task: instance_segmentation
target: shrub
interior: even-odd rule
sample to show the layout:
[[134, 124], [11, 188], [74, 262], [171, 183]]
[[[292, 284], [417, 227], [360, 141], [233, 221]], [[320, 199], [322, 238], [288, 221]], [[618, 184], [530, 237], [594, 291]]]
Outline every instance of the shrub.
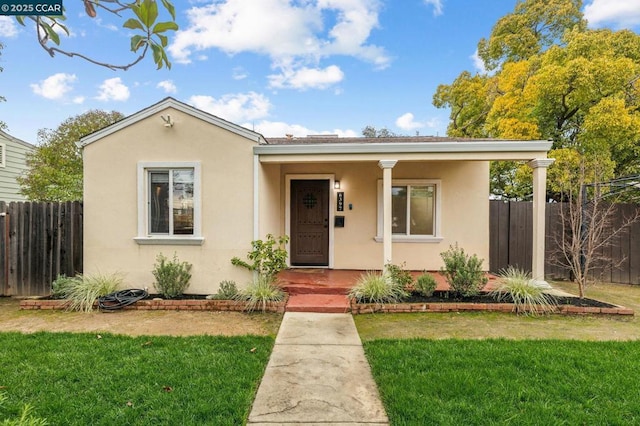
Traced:
[[238, 290], [236, 281], [225, 280], [220, 282], [219, 288], [217, 293], [206, 298], [210, 299], [227, 300], [231, 300], [235, 299], [238, 294]]
[[487, 283], [487, 279], [482, 269], [482, 264], [483, 260], [477, 258], [475, 254], [471, 256], [467, 255], [462, 248], [458, 248], [457, 242], [455, 246], [450, 246], [449, 250], [445, 251], [440, 254], [444, 262], [444, 266], [441, 270], [452, 290], [463, 296], [472, 296], [478, 294], [482, 287]]
[[415, 291], [425, 297], [429, 297], [433, 295], [437, 285], [435, 278], [430, 274], [425, 272], [417, 278], [415, 285]]
[[282, 301], [286, 294], [277, 286], [275, 284], [273, 277], [259, 274], [247, 288], [237, 293], [236, 300], [245, 302], [245, 310], [249, 311], [253, 311], [258, 309], [264, 312], [269, 303]]
[[405, 289], [413, 284], [413, 277], [410, 271], [405, 269], [406, 262], [399, 265], [391, 264], [385, 264], [385, 270], [396, 284], [402, 288]]
[[70, 301], [68, 308], [70, 310], [89, 312], [93, 310], [94, 304], [98, 298], [105, 296], [114, 292], [121, 286], [123, 279], [120, 274], [97, 274], [93, 275], [79, 275], [72, 277], [59, 276], [52, 284], [52, 294], [56, 297], [66, 299]]
[[389, 273], [380, 273], [370, 271], [361, 275], [356, 284], [348, 293], [350, 297], [362, 302], [382, 304], [382, 303], [397, 302], [409, 296], [402, 286], [395, 282]]
[[275, 277], [277, 273], [287, 268], [287, 252], [285, 246], [289, 239], [287, 236], [281, 236], [276, 239], [272, 234], [267, 234], [267, 241], [259, 240], [252, 241], [252, 249], [247, 255], [248, 262], [234, 256], [231, 260], [232, 265], [243, 267], [251, 271], [255, 271], [260, 275], [267, 277]]
[[52, 282], [51, 289], [51, 297], [57, 299], [64, 299], [71, 288], [74, 284], [75, 277], [68, 277], [65, 275], [58, 275], [56, 279]]
[[155, 278], [154, 287], [160, 294], [169, 299], [177, 297], [183, 294], [190, 284], [191, 275], [190, 271], [193, 265], [185, 261], [180, 262], [174, 252], [173, 260], [168, 260], [161, 252], [156, 259], [156, 263], [152, 272]]
[[557, 304], [554, 298], [548, 294], [541, 288], [536, 286], [529, 273], [510, 266], [501, 271], [499, 278], [499, 284], [497, 288], [491, 291], [491, 295], [498, 301], [513, 302], [516, 313], [530, 314], [535, 315], [539, 313], [551, 312], [555, 310]]

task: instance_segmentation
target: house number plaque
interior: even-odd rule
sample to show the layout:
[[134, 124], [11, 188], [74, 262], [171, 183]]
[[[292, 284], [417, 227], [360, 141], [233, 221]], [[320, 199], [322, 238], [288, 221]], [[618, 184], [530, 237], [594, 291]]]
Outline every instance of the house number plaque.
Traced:
[[337, 211], [344, 211], [344, 192], [338, 192], [337, 195]]

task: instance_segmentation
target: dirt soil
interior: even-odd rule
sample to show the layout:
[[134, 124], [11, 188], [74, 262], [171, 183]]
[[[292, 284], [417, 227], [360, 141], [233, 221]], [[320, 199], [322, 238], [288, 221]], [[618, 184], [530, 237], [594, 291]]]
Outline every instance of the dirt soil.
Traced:
[[76, 312], [33, 310], [19, 310], [19, 300], [5, 297], [0, 299], [0, 332], [15, 331], [29, 333], [41, 331], [60, 332], [78, 332], [123, 334], [135, 336], [140, 335], [170, 335], [177, 336], [200, 335], [276, 335], [282, 318], [282, 314], [196, 311], [123, 311], [82, 313]]

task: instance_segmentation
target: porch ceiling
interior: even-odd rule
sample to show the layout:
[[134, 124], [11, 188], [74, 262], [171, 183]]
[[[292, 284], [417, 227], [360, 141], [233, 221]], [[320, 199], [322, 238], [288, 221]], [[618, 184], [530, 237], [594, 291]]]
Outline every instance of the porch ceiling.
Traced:
[[305, 143], [285, 145], [260, 145], [253, 148], [254, 154], [259, 156], [260, 162], [265, 163], [341, 162], [363, 162], [376, 161], [392, 158], [399, 161], [453, 161], [528, 160], [545, 158], [552, 145], [552, 141], [491, 141], [473, 142], [462, 141], [456, 142], [396, 143], [379, 143], [371, 144], [353, 143], [313, 144]]

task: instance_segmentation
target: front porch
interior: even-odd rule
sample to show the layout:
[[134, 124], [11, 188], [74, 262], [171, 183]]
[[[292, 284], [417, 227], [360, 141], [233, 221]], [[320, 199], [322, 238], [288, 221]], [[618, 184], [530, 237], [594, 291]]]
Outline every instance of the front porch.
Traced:
[[[347, 270], [304, 268], [284, 270], [277, 275], [279, 284], [289, 295], [286, 311], [295, 312], [347, 313], [351, 311], [350, 302], [346, 296], [349, 291], [356, 283], [362, 274], [368, 272], [363, 270]], [[430, 274], [435, 278], [437, 285], [436, 290], [449, 290], [450, 288], [443, 275], [433, 270]], [[489, 274], [489, 281], [483, 290], [491, 290], [495, 284], [495, 276]], [[424, 272], [421, 271], [410, 271], [415, 279]]]

